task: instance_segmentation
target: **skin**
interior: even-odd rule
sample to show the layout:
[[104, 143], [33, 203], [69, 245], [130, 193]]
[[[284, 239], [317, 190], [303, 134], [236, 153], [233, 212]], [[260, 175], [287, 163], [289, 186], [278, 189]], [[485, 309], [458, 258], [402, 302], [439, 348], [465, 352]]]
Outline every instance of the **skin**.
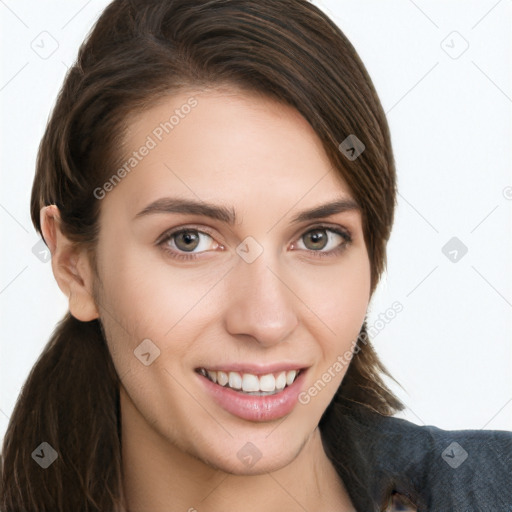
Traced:
[[[349, 189], [332, 166], [314, 130], [294, 108], [246, 92], [218, 89], [180, 92], [132, 119], [126, 138], [127, 155], [141, 146], [156, 127], [193, 95], [199, 104], [101, 201], [100, 230], [97, 248], [97, 276], [84, 250], [73, 246], [60, 231], [58, 210], [54, 205], [41, 210], [43, 234], [52, 252], [52, 266], [59, 285], [68, 298], [71, 314], [83, 321], [101, 318], [115, 367], [121, 379], [122, 449], [126, 507], [131, 511], [236, 511], [354, 510], [346, 490], [324, 451], [318, 423], [345, 374], [347, 365], [335, 373], [331, 369], [339, 356], [352, 349], [366, 314], [370, 295], [370, 264], [363, 235], [361, 213], [357, 208], [313, 220], [291, 223], [298, 213], [335, 200], [352, 198]], [[277, 363], [296, 362], [308, 368], [302, 390], [310, 388], [330, 368], [335, 377], [305, 405], [297, 403], [291, 413], [274, 421], [247, 421], [228, 412], [210, 399], [194, 369], [237, 362]], [[208, 202], [235, 210], [238, 221], [232, 224], [191, 213], [156, 213], [135, 217], [146, 206], [162, 196]], [[155, 244], [168, 229], [186, 227], [210, 233], [189, 260], [174, 259], [170, 254], [186, 254], [170, 241]], [[352, 240], [337, 251], [345, 240], [333, 233], [324, 249], [313, 244], [304, 235], [321, 225], [350, 232]], [[252, 263], [245, 262], [235, 250], [250, 235], [264, 250]], [[142, 364], [133, 351], [147, 338], [161, 351], [149, 367]], [[248, 468], [236, 454], [249, 441], [262, 453], [257, 463]]]

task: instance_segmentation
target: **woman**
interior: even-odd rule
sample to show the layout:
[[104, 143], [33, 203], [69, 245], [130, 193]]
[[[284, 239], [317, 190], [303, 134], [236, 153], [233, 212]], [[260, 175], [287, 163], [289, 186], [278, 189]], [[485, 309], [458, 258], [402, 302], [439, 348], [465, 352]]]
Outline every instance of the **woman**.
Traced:
[[305, 0], [116, 0], [104, 11], [69, 72], [41, 144], [31, 203], [32, 220], [50, 249], [56, 281], [69, 299], [69, 313], [60, 323], [27, 380], [10, 421], [3, 447], [1, 511], [290, 510], [508, 510], [512, 504], [510, 463], [512, 436], [504, 432], [446, 432], [391, 417], [403, 407], [380, 378], [385, 372], [366, 334], [365, 313], [385, 264], [385, 249], [392, 225], [396, 193], [395, 172], [387, 122], [369, 76], [349, 41], [323, 13]]

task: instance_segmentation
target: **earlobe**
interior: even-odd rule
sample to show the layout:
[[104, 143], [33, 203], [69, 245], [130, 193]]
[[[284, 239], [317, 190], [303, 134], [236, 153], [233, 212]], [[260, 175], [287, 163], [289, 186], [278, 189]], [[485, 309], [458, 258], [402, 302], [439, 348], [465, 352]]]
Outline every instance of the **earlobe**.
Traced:
[[61, 231], [59, 211], [57, 205], [50, 205], [42, 208], [40, 212], [40, 222], [42, 235], [52, 254], [52, 269], [56, 280], [62, 292], [68, 297], [70, 313], [79, 320], [84, 322], [94, 320], [100, 316], [92, 293], [94, 276], [88, 256], [87, 250], [68, 239]]
[[83, 322], [90, 321], [99, 318], [99, 313], [92, 295], [85, 289], [81, 289], [76, 293], [74, 293], [72, 288], [69, 295], [69, 310], [72, 316]]

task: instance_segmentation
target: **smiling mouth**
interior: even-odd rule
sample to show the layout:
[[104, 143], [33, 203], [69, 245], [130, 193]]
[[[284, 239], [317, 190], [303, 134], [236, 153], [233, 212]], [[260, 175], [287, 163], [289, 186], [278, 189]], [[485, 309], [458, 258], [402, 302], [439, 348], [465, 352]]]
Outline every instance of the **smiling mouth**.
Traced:
[[253, 374], [229, 371], [215, 371], [202, 368], [200, 368], [195, 371], [212, 382], [222, 387], [226, 387], [243, 394], [259, 396], [265, 396], [274, 395], [282, 391], [293, 383], [302, 371], [302, 369], [276, 372], [258, 376]]

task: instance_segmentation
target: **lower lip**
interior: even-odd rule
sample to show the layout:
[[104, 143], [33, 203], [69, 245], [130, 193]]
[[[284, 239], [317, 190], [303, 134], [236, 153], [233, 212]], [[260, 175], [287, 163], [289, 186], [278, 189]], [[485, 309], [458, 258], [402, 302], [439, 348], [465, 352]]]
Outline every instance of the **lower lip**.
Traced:
[[207, 392], [213, 399], [216, 403], [230, 413], [238, 417], [249, 421], [262, 422], [275, 420], [283, 417], [291, 412], [297, 403], [303, 381], [304, 381], [305, 369], [298, 376], [293, 383], [274, 395], [261, 396], [244, 394], [231, 389], [214, 383], [207, 378], [200, 374], [197, 374], [204, 386]]

